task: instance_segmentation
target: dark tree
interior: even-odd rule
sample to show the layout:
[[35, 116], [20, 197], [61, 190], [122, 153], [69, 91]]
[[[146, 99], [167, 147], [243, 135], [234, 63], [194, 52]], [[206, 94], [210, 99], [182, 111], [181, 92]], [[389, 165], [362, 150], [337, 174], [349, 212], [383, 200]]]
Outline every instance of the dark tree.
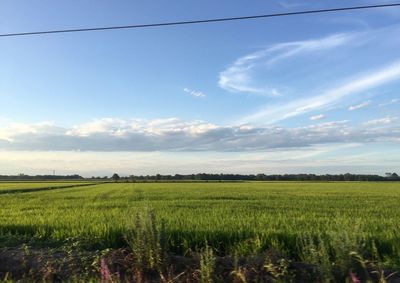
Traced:
[[112, 176], [112, 178], [115, 182], [119, 182], [118, 181], [120, 178], [120, 176], [116, 173], [115, 172]]

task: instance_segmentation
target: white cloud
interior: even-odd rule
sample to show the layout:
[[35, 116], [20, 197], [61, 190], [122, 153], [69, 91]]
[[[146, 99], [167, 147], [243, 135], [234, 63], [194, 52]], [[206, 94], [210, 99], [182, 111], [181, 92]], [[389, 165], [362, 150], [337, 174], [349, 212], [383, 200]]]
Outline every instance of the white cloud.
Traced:
[[283, 43], [272, 45], [262, 50], [242, 57], [238, 59], [226, 69], [219, 74], [219, 86], [223, 89], [232, 92], [247, 93], [259, 95], [279, 96], [281, 93], [280, 88], [271, 84], [257, 84], [254, 80], [253, 73], [258, 67], [265, 68], [270, 67], [278, 62], [303, 53], [315, 52], [338, 47], [347, 43], [353, 38], [351, 34], [336, 34], [321, 39]]
[[132, 134], [139, 134], [151, 136], [159, 136], [167, 134], [173, 134], [186, 133], [195, 135], [203, 133], [210, 130], [217, 129], [216, 125], [197, 120], [188, 122], [176, 118], [156, 119], [151, 120], [139, 119], [135, 119], [125, 120], [117, 118], [105, 118], [103, 119], [97, 119], [90, 122], [74, 126], [66, 132], [66, 135], [73, 136], [86, 137], [96, 135], [105, 135], [117, 137], [123, 137]]
[[22, 123], [16, 123], [10, 122], [12, 123], [9, 123], [4, 126], [0, 127], [0, 140], [2, 140], [13, 141], [13, 137], [17, 136], [21, 134], [31, 134], [33, 135], [49, 131], [54, 132], [58, 132], [60, 128], [56, 127], [53, 122], [46, 122], [26, 124]]
[[182, 89], [185, 90], [183, 91], [191, 95], [192, 96], [200, 98], [203, 98], [207, 96], [203, 93], [204, 92], [188, 89], [190, 88], [186, 88]]
[[387, 102], [379, 104], [380, 107], [385, 106], [393, 104], [400, 102], [400, 98], [394, 98]]
[[370, 120], [364, 123], [364, 124], [369, 126], [380, 125], [386, 125], [391, 124], [398, 120], [398, 117], [389, 117], [388, 115], [388, 117], [377, 119]]
[[343, 98], [377, 87], [389, 82], [400, 79], [400, 60], [390, 65], [373, 71], [367, 74], [360, 75], [350, 81], [324, 91], [320, 95], [298, 99], [285, 104], [270, 105], [255, 113], [240, 119], [237, 123], [239, 124], [255, 122], [265, 124], [270, 124], [289, 118], [313, 111], [327, 108], [333, 106], [342, 101]]
[[341, 120], [337, 121], [333, 121], [321, 123], [316, 125], [311, 125], [307, 127], [313, 128], [317, 127], [319, 128], [336, 127], [340, 126], [341, 125], [348, 124], [349, 122], [349, 120]]
[[363, 102], [359, 104], [351, 106], [347, 109], [350, 111], [352, 111], [364, 108], [370, 105], [371, 103], [371, 101], [366, 101], [364, 102]]
[[111, 118], [105, 118], [101, 119], [97, 119], [87, 123], [82, 124], [78, 126], [73, 126], [71, 129], [67, 130], [66, 135], [71, 136], [77, 136], [86, 137], [97, 134], [107, 134], [116, 136], [122, 133], [128, 125], [129, 122], [121, 119]]
[[236, 60], [219, 74], [219, 87], [232, 92], [249, 93], [267, 96], [265, 106], [247, 114], [243, 118], [233, 122], [237, 124], [249, 123], [270, 124], [313, 111], [325, 111], [334, 107], [342, 106], [348, 101], [354, 99], [345, 99], [356, 94], [364, 96], [363, 92], [400, 79], [400, 63], [399, 56], [392, 51], [399, 49], [400, 43], [396, 36], [389, 42], [385, 39], [392, 34], [400, 34], [400, 25], [394, 25], [379, 29], [369, 29], [363, 32], [336, 34], [317, 39], [279, 43], [241, 57]]
[[313, 121], [325, 119], [327, 117], [323, 114], [318, 114], [320, 115], [311, 116], [310, 119], [311, 120]]
[[119, 151], [133, 151], [150, 152], [154, 151], [177, 152], [199, 151], [232, 152], [244, 152], [286, 148], [304, 148], [314, 145], [337, 143], [358, 143], [380, 141], [388, 141], [393, 142], [400, 139], [400, 125], [395, 123], [397, 118], [389, 117], [376, 121], [367, 122], [365, 126], [381, 124], [391, 124], [389, 128], [352, 127], [348, 120], [326, 122], [305, 127], [285, 128], [275, 126], [265, 127], [259, 127], [249, 124], [234, 126], [223, 126], [201, 121], [185, 121], [175, 118], [149, 120], [108, 118], [95, 120], [68, 128], [64, 128], [51, 124], [11, 124], [0, 128], [0, 150], [67, 151], [98, 151], [102, 152]]

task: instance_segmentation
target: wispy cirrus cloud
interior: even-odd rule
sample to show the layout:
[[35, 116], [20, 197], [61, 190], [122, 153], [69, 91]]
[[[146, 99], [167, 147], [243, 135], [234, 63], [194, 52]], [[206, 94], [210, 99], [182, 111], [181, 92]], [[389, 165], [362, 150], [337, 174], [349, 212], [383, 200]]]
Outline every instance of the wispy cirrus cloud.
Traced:
[[323, 114], [319, 114], [319, 115], [312, 116], [311, 115], [310, 120], [315, 121], [324, 119], [327, 117]]
[[188, 88], [184, 88], [183, 91], [194, 97], [202, 98], [206, 97], [206, 93], [205, 95], [204, 93], [200, 91], [194, 90]]
[[380, 107], [391, 105], [396, 103], [400, 102], [400, 98], [393, 98], [395, 99], [391, 99], [390, 101], [379, 104]]
[[348, 109], [350, 111], [352, 111], [364, 108], [370, 105], [371, 103], [370, 99], [369, 101], [366, 101], [359, 104], [350, 106]]
[[[264, 95], [266, 102], [265, 107], [260, 107], [253, 112], [233, 121], [233, 124], [253, 123], [270, 124], [314, 111], [325, 111], [340, 106], [345, 106], [350, 101], [365, 101], [367, 96], [364, 92], [394, 82], [400, 81], [400, 58], [393, 50], [400, 47], [400, 40], [394, 39], [389, 42], [385, 39], [391, 34], [400, 34], [400, 25], [394, 25], [385, 28], [329, 35], [323, 38], [274, 44], [256, 52], [240, 57], [221, 73], [219, 77], [219, 86], [227, 91], [241, 93]], [[366, 107], [368, 102], [360, 102], [349, 109], [354, 110]], [[355, 94], [361, 95], [356, 99]]]
[[261, 110], [255, 113], [245, 117], [236, 122], [239, 124], [250, 123], [255, 123], [270, 124], [292, 117], [306, 113], [311, 111], [325, 109], [334, 105], [341, 101], [345, 97], [364, 91], [377, 87], [389, 82], [400, 79], [400, 60], [392, 64], [369, 73], [361, 75], [357, 78], [338, 86], [326, 90], [320, 95], [295, 100], [284, 105], [280, 104], [268, 106]]
[[256, 73], [261, 70], [267, 70], [279, 62], [298, 55], [312, 52], [316, 52], [338, 47], [347, 43], [353, 39], [353, 34], [336, 34], [323, 38], [314, 40], [298, 41], [286, 43], [281, 43], [272, 45], [264, 49], [242, 57], [238, 59], [226, 69], [220, 73], [218, 83], [221, 88], [228, 91], [238, 93], [245, 93], [259, 95], [279, 96], [282, 88], [271, 80], [264, 79], [260, 84], [255, 78]]

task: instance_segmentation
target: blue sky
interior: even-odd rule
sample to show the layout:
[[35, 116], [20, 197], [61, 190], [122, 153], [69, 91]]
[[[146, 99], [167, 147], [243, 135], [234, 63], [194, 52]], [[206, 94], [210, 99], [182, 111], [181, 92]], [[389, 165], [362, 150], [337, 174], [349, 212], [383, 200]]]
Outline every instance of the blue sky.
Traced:
[[[324, 14], [224, 23], [135, 30], [127, 30], [6, 38], [0, 38], [0, 173], [48, 173], [55, 169], [60, 173], [79, 173], [86, 176], [111, 173], [132, 174], [215, 172], [257, 173], [383, 173], [387, 171], [400, 171], [400, 23], [400, 7], [375, 10]], [[281, 1], [230, 1], [161, 1], [40, 1], [2, 1], [0, 12], [0, 33], [8, 33], [39, 30], [119, 25], [246, 15], [380, 3], [385, 1], [288, 1]]]

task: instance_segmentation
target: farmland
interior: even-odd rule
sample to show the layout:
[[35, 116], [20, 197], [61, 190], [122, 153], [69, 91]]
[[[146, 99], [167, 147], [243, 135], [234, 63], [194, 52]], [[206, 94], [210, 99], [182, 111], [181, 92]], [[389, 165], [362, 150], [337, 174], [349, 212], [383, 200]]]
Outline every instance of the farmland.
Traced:
[[92, 184], [88, 182], [0, 182], [0, 193], [19, 191], [38, 190], [45, 189], [69, 187]]
[[[206, 183], [111, 183], [88, 186], [36, 191], [35, 188], [56, 187], [56, 184], [24, 183], [0, 183], [0, 191], [9, 189], [9, 193], [0, 194], [0, 244], [2, 248], [27, 244], [45, 246], [61, 246], [71, 242], [79, 242], [81, 250], [97, 250], [127, 248], [126, 235], [137, 228], [137, 215], [150, 212], [157, 220], [156, 225], [162, 228], [168, 239], [167, 248], [169, 254], [184, 255], [189, 251], [199, 251], [211, 246], [214, 254], [221, 257], [227, 255], [250, 256], [274, 248], [293, 261], [311, 261], [322, 264], [321, 259], [313, 257], [309, 252], [312, 247], [331, 256], [341, 246], [348, 248], [348, 252], [358, 252], [364, 256], [378, 258], [383, 265], [392, 270], [400, 265], [400, 205], [400, 183], [390, 182], [341, 182], [333, 183], [291, 182], [260, 182]], [[33, 189], [22, 193], [15, 193], [20, 187]]]

